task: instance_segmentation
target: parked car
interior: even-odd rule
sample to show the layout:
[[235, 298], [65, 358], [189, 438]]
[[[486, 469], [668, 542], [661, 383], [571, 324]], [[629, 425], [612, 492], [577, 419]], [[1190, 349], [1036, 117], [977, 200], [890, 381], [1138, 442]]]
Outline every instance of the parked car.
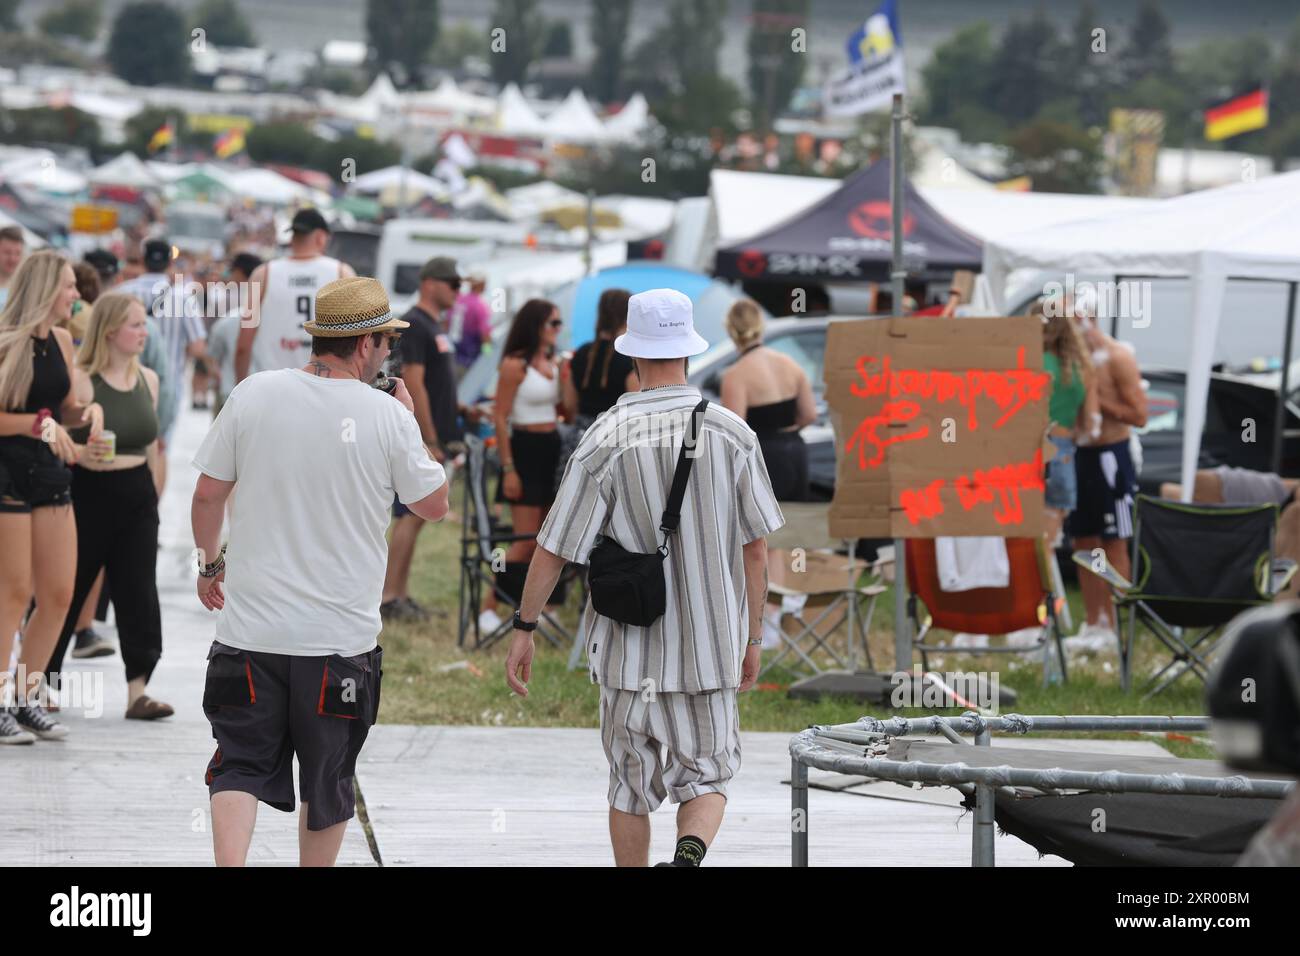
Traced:
[[[1277, 390], [1245, 376], [1219, 372], [1212, 375], [1198, 465], [1202, 469], [1225, 465], [1271, 472]], [[1143, 493], [1157, 495], [1162, 482], [1179, 482], [1181, 473], [1186, 377], [1186, 372], [1166, 369], [1145, 369], [1142, 374], [1148, 388], [1148, 424], [1139, 431], [1143, 460], [1138, 486]], [[1300, 409], [1293, 399], [1287, 403], [1281, 473], [1288, 476], [1300, 475]]]

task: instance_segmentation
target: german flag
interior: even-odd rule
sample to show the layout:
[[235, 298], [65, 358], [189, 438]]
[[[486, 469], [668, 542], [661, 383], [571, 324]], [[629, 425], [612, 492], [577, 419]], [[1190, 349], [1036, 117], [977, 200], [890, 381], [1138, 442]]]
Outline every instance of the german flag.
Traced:
[[1205, 138], [1209, 141], [1218, 141], [1268, 126], [1268, 91], [1262, 87], [1207, 108], [1205, 115]]
[[154, 153], [170, 145], [174, 139], [174, 130], [171, 123], [167, 122], [162, 126], [152, 135], [147, 148], [149, 153]]
[[245, 149], [246, 143], [244, 132], [237, 128], [230, 128], [214, 139], [214, 152], [217, 158], [224, 159], [237, 154]]

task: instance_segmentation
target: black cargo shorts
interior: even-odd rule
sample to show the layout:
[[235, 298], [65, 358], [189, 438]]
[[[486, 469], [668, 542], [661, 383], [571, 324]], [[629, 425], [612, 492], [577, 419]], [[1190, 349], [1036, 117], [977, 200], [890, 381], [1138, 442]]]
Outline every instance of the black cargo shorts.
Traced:
[[322, 830], [351, 818], [355, 812], [353, 781], [357, 756], [377, 716], [380, 698], [382, 647], [357, 656], [298, 656], [241, 650], [214, 640], [209, 652], [203, 706], [218, 745], [204, 776], [211, 795], [223, 791], [247, 792], [278, 810], [289, 812], [295, 809], [292, 769], [295, 754], [299, 763], [299, 796], [308, 806], [308, 829]]

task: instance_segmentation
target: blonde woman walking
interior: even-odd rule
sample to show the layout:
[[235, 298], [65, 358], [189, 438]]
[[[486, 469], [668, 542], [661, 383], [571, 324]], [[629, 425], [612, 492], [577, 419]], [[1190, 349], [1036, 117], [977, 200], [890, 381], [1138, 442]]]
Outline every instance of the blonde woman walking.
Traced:
[[[26, 675], [43, 672], [71, 602], [76, 563], [76, 531], [70, 493], [71, 470], [80, 453], [62, 423], [87, 424], [90, 438], [98, 438], [103, 426], [101, 408], [93, 403], [81, 406], [74, 393], [73, 340], [65, 328], [79, 295], [72, 266], [58, 253], [40, 250], [25, 260], [14, 275], [0, 320], [0, 542], [0, 679], [0, 743], [30, 743], [36, 738], [59, 739], [68, 733], [39, 703], [39, 687], [26, 686]], [[17, 687], [8, 669], [14, 637], [34, 593], [37, 607], [26, 624], [19, 663], [25, 686]]]
[[162, 654], [162, 630], [156, 576], [159, 519], [152, 471], [158, 455], [158, 376], [139, 362], [148, 333], [143, 305], [131, 296], [112, 293], [98, 299], [77, 362], [87, 378], [84, 386], [104, 410], [104, 426], [114, 434], [112, 442], [91, 438], [73, 471], [72, 492], [77, 530], [77, 567], [71, 607], [46, 670], [51, 683], [60, 669], [77, 620], [77, 612], [102, 569], [112, 595], [128, 688], [127, 719], [152, 720], [172, 715], [173, 708], [144, 694], [146, 686]]

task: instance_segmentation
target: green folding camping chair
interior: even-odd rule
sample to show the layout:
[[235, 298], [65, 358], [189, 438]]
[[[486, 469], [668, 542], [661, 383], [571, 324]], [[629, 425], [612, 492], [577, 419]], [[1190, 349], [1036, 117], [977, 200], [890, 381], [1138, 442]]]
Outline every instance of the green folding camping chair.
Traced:
[[1147, 682], [1144, 697], [1155, 696], [1190, 670], [1204, 682], [1208, 663], [1228, 622], [1243, 610], [1270, 603], [1287, 585], [1297, 568], [1295, 561], [1275, 558], [1273, 551], [1278, 512], [1274, 504], [1243, 506], [1181, 503], [1139, 494], [1132, 545], [1133, 582], [1128, 581], [1098, 555], [1084, 551], [1075, 552], [1072, 559], [1082, 570], [1096, 575], [1109, 585], [1117, 607], [1122, 688], [1130, 688], [1133, 651], [1139, 622], [1150, 631], [1172, 656]]

